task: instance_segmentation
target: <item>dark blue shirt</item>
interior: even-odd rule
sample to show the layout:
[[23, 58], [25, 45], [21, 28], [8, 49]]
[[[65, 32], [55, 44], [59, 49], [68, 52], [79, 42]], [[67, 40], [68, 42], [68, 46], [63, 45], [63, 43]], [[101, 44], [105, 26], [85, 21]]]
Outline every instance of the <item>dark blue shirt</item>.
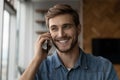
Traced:
[[62, 63], [57, 54], [57, 52], [53, 53], [53, 55], [47, 57], [41, 64], [37, 73], [36, 72], [35, 80], [118, 80], [117, 74], [116, 73], [111, 62], [106, 59], [102, 57], [96, 57], [90, 54], [85, 54], [81, 49], [80, 51], [80, 55], [78, 60], [74, 66], [71, 70], [68, 70]]

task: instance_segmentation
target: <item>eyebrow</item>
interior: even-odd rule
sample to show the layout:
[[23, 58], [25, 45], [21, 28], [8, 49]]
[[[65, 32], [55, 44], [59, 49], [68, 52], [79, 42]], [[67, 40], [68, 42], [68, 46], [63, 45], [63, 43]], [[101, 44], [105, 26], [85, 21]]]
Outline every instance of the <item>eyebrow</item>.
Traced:
[[[75, 25], [71, 23], [64, 23], [66, 24], [62, 24], [62, 26], [65, 25]], [[49, 27], [56, 27], [58, 25], [52, 25]]]
[[75, 25], [71, 23], [64, 23], [66, 24], [62, 24], [65, 25]]
[[52, 25], [50, 26], [49, 27], [49, 28], [56, 27], [56, 25]]

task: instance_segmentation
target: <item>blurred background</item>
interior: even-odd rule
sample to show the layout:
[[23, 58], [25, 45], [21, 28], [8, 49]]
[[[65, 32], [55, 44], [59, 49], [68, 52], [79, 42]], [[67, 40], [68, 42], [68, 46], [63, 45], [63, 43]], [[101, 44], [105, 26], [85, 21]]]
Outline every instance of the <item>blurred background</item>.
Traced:
[[[70, 5], [79, 13], [80, 17], [81, 29], [81, 33], [79, 37], [80, 46], [85, 52], [89, 54], [93, 54], [97, 56], [102, 56], [108, 59], [112, 62], [119, 77], [120, 79], [120, 0], [0, 0], [0, 80], [18, 80], [18, 79], [31, 60], [34, 54], [34, 44], [36, 39], [39, 35], [48, 31], [47, 26], [46, 28], [44, 16], [48, 9], [50, 7], [58, 3], [65, 3]], [[51, 54], [54, 50], [54, 47], [53, 47], [50, 52]]]

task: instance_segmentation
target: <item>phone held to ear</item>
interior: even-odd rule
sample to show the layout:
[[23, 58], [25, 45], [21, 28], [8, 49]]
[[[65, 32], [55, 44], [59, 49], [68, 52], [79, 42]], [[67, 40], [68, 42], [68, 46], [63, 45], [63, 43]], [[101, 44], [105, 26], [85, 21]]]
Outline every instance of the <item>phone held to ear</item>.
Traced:
[[43, 45], [42, 48], [43, 46], [43, 50], [44, 48], [47, 52], [48, 54], [50, 50], [50, 49], [52, 46], [52, 45], [50, 40], [46, 40]]

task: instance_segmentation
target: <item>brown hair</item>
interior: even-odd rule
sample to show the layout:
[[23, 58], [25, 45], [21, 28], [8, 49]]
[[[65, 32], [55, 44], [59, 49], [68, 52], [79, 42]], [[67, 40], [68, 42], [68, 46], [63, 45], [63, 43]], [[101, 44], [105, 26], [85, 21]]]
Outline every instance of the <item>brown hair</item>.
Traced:
[[45, 16], [46, 24], [49, 28], [49, 19], [62, 14], [70, 14], [73, 18], [73, 20], [76, 26], [78, 26], [80, 24], [79, 20], [79, 16], [77, 12], [70, 6], [66, 4], [58, 4], [54, 6], [49, 9]]

